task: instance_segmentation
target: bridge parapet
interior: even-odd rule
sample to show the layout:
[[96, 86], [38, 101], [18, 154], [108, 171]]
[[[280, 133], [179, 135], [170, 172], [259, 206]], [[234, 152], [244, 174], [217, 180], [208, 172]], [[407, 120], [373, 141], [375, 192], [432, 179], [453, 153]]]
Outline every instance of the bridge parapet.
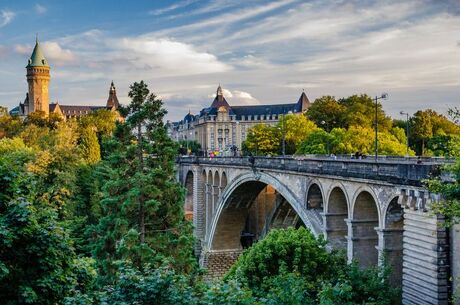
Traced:
[[250, 167], [261, 170], [265, 169], [270, 170], [279, 170], [313, 174], [336, 176], [367, 179], [390, 182], [391, 183], [415, 186], [421, 186], [422, 180], [440, 174], [440, 170], [442, 166], [451, 162], [449, 159], [428, 159], [426, 158], [422, 161], [415, 159], [380, 159], [376, 161], [373, 159], [349, 159], [341, 158], [337, 159], [327, 158], [275, 157], [254, 157], [253, 165], [248, 157], [217, 157], [213, 158], [199, 157], [181, 157], [178, 163], [187, 163], [209, 165], [239, 167]]

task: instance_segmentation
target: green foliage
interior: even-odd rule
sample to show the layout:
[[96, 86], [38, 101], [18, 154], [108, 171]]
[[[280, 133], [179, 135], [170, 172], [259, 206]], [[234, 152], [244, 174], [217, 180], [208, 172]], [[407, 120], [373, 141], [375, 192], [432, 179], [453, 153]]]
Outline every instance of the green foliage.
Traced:
[[340, 254], [336, 253], [331, 254], [326, 251], [326, 242], [321, 238], [317, 239], [306, 229], [302, 227], [298, 229], [290, 228], [283, 230], [272, 230], [264, 239], [260, 241], [243, 253], [229, 272], [225, 279], [235, 279], [252, 290], [257, 297], [263, 297], [269, 292], [272, 283], [266, 281], [269, 278], [288, 273], [298, 273], [304, 282], [303, 287], [308, 294], [315, 295], [321, 286], [321, 282], [332, 279], [346, 264], [345, 260]]
[[66, 231], [58, 222], [57, 214], [53, 209], [37, 204], [32, 204], [22, 197], [1, 205], [3, 211], [0, 217], [0, 298], [5, 304], [51, 304], [56, 303], [76, 289], [90, 287], [90, 283], [94, 274], [89, 263], [82, 264], [76, 257], [72, 247], [72, 243]]
[[284, 230], [273, 230], [263, 239], [244, 252], [226, 276], [225, 281], [231, 280], [241, 284], [241, 290], [249, 289], [252, 293], [255, 303], [276, 305], [281, 304], [293, 304], [297, 305], [316, 304], [332, 305], [347, 304], [376, 304], [380, 305], [399, 304], [400, 296], [399, 290], [391, 287], [389, 283], [389, 269], [385, 267], [361, 270], [356, 263], [348, 265], [343, 254], [339, 252], [328, 252], [325, 247], [325, 242], [321, 237], [317, 239], [306, 229], [302, 227], [298, 229], [291, 228]]
[[343, 127], [346, 110], [345, 106], [337, 102], [334, 97], [330, 96], [322, 96], [324, 97], [317, 98], [312, 104], [307, 111], [307, 117], [311, 120], [318, 126], [323, 128], [329, 132], [334, 128]]
[[87, 164], [94, 164], [98, 162], [101, 158], [100, 153], [100, 147], [97, 136], [95, 130], [89, 127], [85, 127], [80, 132], [80, 146], [82, 150], [82, 155], [85, 160]]
[[[198, 141], [194, 140], [179, 140], [178, 142], [179, 148], [178, 153], [181, 154], [186, 155], [184, 154], [191, 153], [197, 155], [198, 155], [201, 149], [201, 145]], [[188, 153], [187, 151], [188, 148]]]
[[417, 153], [421, 155], [442, 155], [440, 156], [452, 155], [448, 147], [442, 144], [447, 143], [451, 138], [453, 136], [460, 134], [460, 127], [449, 120], [444, 116], [430, 109], [423, 111], [417, 111], [410, 120], [411, 142]]
[[129, 259], [138, 269], [147, 263], [157, 267], [166, 262], [180, 272], [191, 272], [196, 264], [192, 254], [193, 241], [191, 224], [185, 220], [183, 211], [184, 193], [183, 189], [176, 180], [174, 170], [177, 147], [167, 135], [165, 126], [162, 121], [165, 111], [162, 107], [162, 101], [149, 92], [146, 83], [142, 82], [132, 84], [129, 95], [133, 100], [127, 108], [128, 118], [125, 123], [118, 124], [113, 136], [106, 145], [107, 155], [97, 168], [98, 174], [101, 178], [102, 199], [100, 203], [101, 215], [94, 234], [98, 237], [93, 251], [101, 269], [101, 280], [107, 283], [113, 283], [117, 269], [116, 261]]
[[[373, 129], [356, 126], [352, 126], [348, 130], [341, 128], [335, 128], [328, 134], [324, 130], [312, 132], [299, 146], [297, 154], [322, 154], [328, 152], [336, 154], [352, 154], [358, 151], [366, 155], [372, 155], [375, 150], [375, 133]], [[382, 131], [378, 133], [379, 143], [379, 154], [386, 155], [405, 155], [407, 150], [405, 142], [405, 137], [399, 128], [394, 128], [390, 131]], [[414, 153], [411, 149], [408, 154], [413, 155]]]
[[263, 304], [258, 302], [253, 298], [252, 293], [249, 289], [242, 288], [240, 284], [235, 281], [231, 280], [226, 282], [218, 282], [214, 284], [209, 287], [204, 287], [205, 290], [201, 296], [197, 304], [209, 305], [219, 305], [223, 304], [232, 305], [250, 305]]
[[296, 153], [299, 154], [326, 154], [331, 152], [331, 147], [334, 148], [337, 146], [336, 139], [333, 134], [329, 133], [322, 129], [318, 129], [309, 134], [304, 141], [300, 144], [298, 149]]
[[247, 137], [243, 144], [243, 151], [246, 153], [251, 153], [254, 155], [259, 155], [276, 154], [280, 151], [281, 143], [281, 132], [278, 128], [265, 124], [258, 124], [253, 127], [249, 129], [247, 133]]
[[[344, 121], [344, 125], [343, 127], [347, 128], [353, 126], [359, 126], [372, 129], [375, 124], [375, 102], [372, 98], [367, 95], [363, 94], [364, 95], [355, 95], [345, 98], [340, 99], [338, 103], [345, 108]], [[381, 104], [379, 102], [377, 105], [377, 118], [379, 129], [387, 131], [392, 127], [392, 122], [391, 118], [386, 116]]]
[[173, 270], [165, 267], [154, 269], [147, 265], [141, 271], [129, 264], [129, 262], [120, 262], [120, 267], [117, 275], [118, 279], [115, 285], [105, 287], [104, 292], [101, 298], [101, 304], [122, 305], [134, 304], [155, 305], [191, 305], [196, 304], [196, 301], [191, 284], [185, 276], [176, 275]]
[[286, 145], [286, 154], [289, 155], [294, 154], [301, 142], [313, 132], [318, 129], [316, 125], [306, 117], [302, 115], [296, 115], [292, 114], [290, 115], [285, 115], [281, 118], [276, 127], [281, 131], [281, 137], [284, 132], [284, 134]]
[[19, 134], [23, 127], [22, 120], [17, 116], [11, 116], [7, 114], [7, 115], [0, 116], [0, 139], [6, 137], [7, 137], [11, 138], [16, 136]]
[[323, 284], [322, 289], [318, 297], [319, 304], [324, 305], [342, 305], [365, 304], [388, 305], [393, 305], [400, 304], [401, 295], [399, 290], [391, 286], [389, 282], [389, 270], [387, 267], [379, 268], [373, 268], [365, 270], [360, 269], [356, 263], [347, 266], [345, 273], [339, 275], [338, 279], [335, 283], [331, 282]]
[[283, 135], [284, 133], [285, 147], [286, 154], [292, 154], [296, 152], [298, 145], [311, 133], [318, 129], [315, 124], [304, 116], [300, 115], [289, 114], [283, 116], [277, 124], [276, 126], [265, 124], [258, 124], [249, 129], [247, 137], [243, 144], [243, 151], [246, 153], [251, 153], [254, 155], [277, 155], [282, 153], [282, 147]]

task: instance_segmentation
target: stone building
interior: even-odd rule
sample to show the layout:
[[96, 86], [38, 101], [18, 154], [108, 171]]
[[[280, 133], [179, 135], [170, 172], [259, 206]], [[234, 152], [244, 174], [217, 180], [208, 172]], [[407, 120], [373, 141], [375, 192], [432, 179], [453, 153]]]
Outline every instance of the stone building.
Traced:
[[275, 125], [282, 116], [288, 114], [297, 114], [304, 113], [310, 105], [310, 102], [304, 91], [296, 103], [284, 104], [239, 106], [230, 106], [223, 94], [220, 84], [217, 89], [216, 96], [210, 106], [201, 110], [198, 114], [194, 115], [189, 112], [181, 121], [168, 124], [170, 136], [176, 140], [195, 140], [200, 143], [203, 150], [208, 153], [211, 151], [228, 152], [234, 146], [241, 150], [241, 145], [247, 136], [248, 129], [257, 124], [263, 123]]
[[47, 114], [52, 113], [56, 113], [60, 115], [65, 119], [76, 118], [86, 115], [96, 110], [105, 109], [117, 112], [117, 110], [120, 105], [116, 93], [116, 89], [112, 80], [110, 87], [108, 99], [105, 106], [99, 105], [92, 106], [82, 105], [62, 105], [57, 102], [49, 104], [49, 93], [50, 71], [50, 67], [37, 38], [36, 43], [30, 58], [26, 67], [27, 73], [28, 90], [24, 101], [10, 111], [10, 115], [17, 115], [24, 117], [30, 113], [36, 111], [41, 111]]

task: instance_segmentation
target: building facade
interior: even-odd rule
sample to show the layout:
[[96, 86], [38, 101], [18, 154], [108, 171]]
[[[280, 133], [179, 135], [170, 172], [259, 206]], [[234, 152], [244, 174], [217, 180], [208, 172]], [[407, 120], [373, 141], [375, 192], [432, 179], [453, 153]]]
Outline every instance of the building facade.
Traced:
[[229, 152], [233, 146], [241, 149], [242, 142], [246, 139], [248, 130], [255, 125], [263, 123], [275, 125], [283, 115], [290, 114], [300, 114], [305, 112], [310, 106], [310, 102], [304, 91], [296, 103], [267, 105], [230, 106], [223, 95], [222, 86], [218, 86], [215, 98], [210, 106], [201, 110], [199, 114], [194, 115], [189, 112], [182, 121], [169, 123], [169, 128], [170, 136], [177, 141], [181, 140], [196, 141], [201, 145], [202, 149], [206, 154], [215, 151], [222, 152]]
[[61, 115], [63, 119], [78, 118], [86, 115], [92, 112], [102, 109], [110, 110], [116, 112], [119, 117], [117, 109], [120, 105], [116, 93], [116, 89], [112, 80], [110, 87], [108, 99], [105, 106], [69, 105], [62, 105], [57, 102], [49, 104], [49, 95], [50, 67], [38, 40], [36, 38], [36, 44], [26, 66], [27, 72], [28, 91], [24, 101], [10, 111], [10, 115], [17, 115], [24, 117], [35, 111], [40, 111], [47, 114], [54, 113]]

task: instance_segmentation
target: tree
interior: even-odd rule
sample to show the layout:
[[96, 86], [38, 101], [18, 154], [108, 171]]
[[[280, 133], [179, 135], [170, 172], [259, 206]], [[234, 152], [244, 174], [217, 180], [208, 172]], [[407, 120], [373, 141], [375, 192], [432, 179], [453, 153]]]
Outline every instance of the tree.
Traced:
[[324, 96], [315, 100], [312, 104], [308, 109], [306, 114], [308, 118], [312, 121], [318, 126], [324, 129], [329, 132], [334, 128], [343, 127], [345, 112], [346, 114], [346, 107], [340, 104], [336, 101], [334, 97], [330, 96]]
[[87, 128], [82, 128], [80, 132], [79, 143], [82, 150], [82, 155], [88, 164], [94, 164], [98, 162], [101, 158], [100, 151], [100, 147], [96, 133], [94, 129], [90, 127], [85, 127]]
[[17, 116], [3, 115], [4, 116], [0, 116], [0, 139], [6, 137], [13, 138], [11, 137], [17, 136], [20, 132], [22, 130], [23, 126], [21, 119]]
[[290, 228], [270, 231], [268, 235], [243, 253], [224, 278], [224, 282], [236, 281], [243, 290], [249, 289], [255, 299], [255, 303], [259, 302], [263, 304], [290, 304], [294, 305], [315, 304], [370, 304], [387, 305], [400, 303], [400, 290], [391, 287], [389, 280], [389, 268], [385, 267], [361, 270], [356, 262], [348, 265], [343, 253], [334, 251], [330, 252], [326, 251], [326, 243], [324, 239], [314, 237], [312, 233], [303, 227], [298, 229]]
[[20, 138], [0, 140], [0, 293], [0, 298], [4, 304], [50, 304], [61, 303], [64, 297], [71, 295], [76, 290], [83, 291], [90, 288], [95, 276], [91, 260], [77, 258], [75, 254], [69, 234], [64, 222], [60, 221], [59, 210], [54, 204], [50, 203], [37, 182], [39, 178], [28, 170], [28, 163], [34, 161], [36, 152], [26, 146]]
[[336, 276], [346, 265], [345, 259], [341, 254], [335, 253], [330, 254], [326, 249], [326, 243], [324, 239], [317, 239], [306, 229], [302, 227], [298, 229], [290, 228], [283, 230], [272, 230], [265, 238], [254, 245], [242, 254], [226, 276], [227, 281], [233, 279], [241, 283], [243, 287], [247, 287], [258, 297], [262, 297], [269, 293], [273, 283], [269, 279], [286, 274], [299, 275], [302, 280], [302, 287], [301, 292], [306, 291], [307, 295], [314, 296], [318, 292], [321, 286], [321, 282], [330, 280]]
[[116, 260], [126, 260], [132, 262], [139, 269], [147, 262], [155, 266], [167, 262], [179, 272], [190, 272], [195, 266], [192, 250], [191, 224], [184, 219], [183, 207], [184, 191], [176, 180], [174, 171], [177, 146], [168, 136], [162, 120], [165, 113], [162, 102], [154, 94], [150, 94], [146, 84], [142, 81], [131, 85], [129, 95], [133, 101], [127, 108], [128, 115], [126, 122], [118, 124], [112, 138], [106, 145], [107, 155], [97, 170], [102, 180], [101, 217], [95, 233], [98, 237], [94, 252], [99, 261], [104, 280], [112, 283], [117, 269]]
[[155, 269], [147, 265], [141, 270], [128, 264], [120, 267], [117, 280], [115, 285], [105, 287], [101, 299], [101, 303], [106, 304], [118, 305], [133, 304], [156, 305], [191, 305], [196, 304], [197, 301], [195, 297], [193, 287], [186, 276], [175, 274], [174, 270], [166, 267]]
[[[299, 147], [298, 154], [320, 154], [327, 153], [329, 148], [329, 153], [340, 154], [352, 154], [356, 152], [360, 152], [365, 155], [370, 155], [374, 153], [375, 149], [375, 134], [373, 129], [356, 126], [351, 126], [348, 130], [341, 128], [335, 128], [329, 134], [322, 130], [314, 132], [303, 141]], [[404, 135], [400, 129], [393, 129], [390, 131], [383, 131], [378, 133], [379, 143], [379, 154], [386, 155], [405, 155], [407, 150]], [[409, 150], [410, 155], [414, 154], [413, 150]]]
[[318, 129], [310, 133], [307, 137], [299, 146], [296, 154], [326, 154], [331, 152], [331, 147], [334, 151], [336, 146], [335, 137], [331, 134], [322, 129]]
[[431, 119], [428, 113], [421, 111], [417, 111], [411, 119], [411, 126], [412, 124], [411, 132], [416, 141], [421, 141], [421, 146], [419, 152], [422, 156], [425, 155], [425, 145], [426, 141], [433, 136], [433, 128]]
[[317, 129], [317, 126], [311, 121], [302, 115], [297, 115], [291, 114], [289, 115], [285, 115], [281, 118], [276, 127], [281, 131], [281, 137], [284, 132], [284, 136], [286, 144], [286, 154], [290, 155], [295, 153], [298, 146], [309, 134]]
[[[365, 127], [369, 128], [373, 128], [375, 124], [375, 103], [372, 98], [367, 95], [363, 94], [364, 95], [355, 95], [345, 98], [340, 99], [338, 103], [346, 109], [344, 119], [344, 127], [357, 126]], [[391, 118], [386, 116], [380, 103], [377, 106], [377, 118], [379, 129], [383, 131], [391, 129], [392, 123]]]
[[193, 154], [198, 155], [201, 150], [201, 145], [198, 141], [194, 140], [179, 140], [178, 145], [179, 143], [179, 153], [182, 154], [188, 154], [187, 149]]
[[277, 154], [280, 150], [281, 138], [281, 132], [278, 128], [265, 124], [257, 124], [249, 129], [247, 132], [247, 137], [243, 144], [243, 151], [247, 153], [251, 153], [255, 155]]

